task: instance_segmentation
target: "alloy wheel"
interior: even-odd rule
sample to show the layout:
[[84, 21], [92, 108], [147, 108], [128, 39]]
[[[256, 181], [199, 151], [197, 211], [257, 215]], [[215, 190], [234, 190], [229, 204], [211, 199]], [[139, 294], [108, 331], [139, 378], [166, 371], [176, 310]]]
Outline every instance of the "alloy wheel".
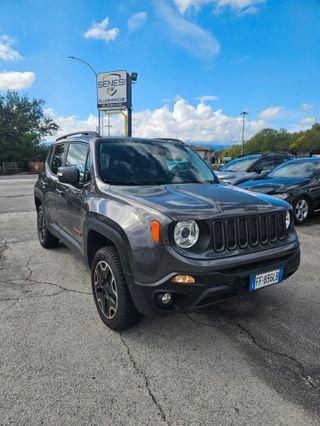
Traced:
[[118, 306], [118, 293], [116, 281], [112, 271], [110, 267], [107, 262], [103, 261], [99, 261], [96, 265], [94, 273], [94, 289], [96, 297], [101, 313], [109, 320], [114, 318], [117, 312]]
[[45, 223], [44, 214], [42, 208], [39, 208], [38, 213], [37, 223], [38, 227], [38, 231], [39, 237], [42, 242], [45, 240]]
[[295, 208], [295, 214], [296, 218], [299, 222], [303, 222], [307, 217], [309, 212], [309, 207], [308, 203], [305, 199], [301, 199], [296, 203]]

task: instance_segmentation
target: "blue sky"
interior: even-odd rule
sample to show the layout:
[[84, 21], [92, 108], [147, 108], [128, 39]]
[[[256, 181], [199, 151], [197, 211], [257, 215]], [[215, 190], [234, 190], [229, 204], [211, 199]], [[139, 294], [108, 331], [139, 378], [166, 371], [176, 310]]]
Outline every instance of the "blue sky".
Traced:
[[[62, 127], [61, 132], [87, 127], [94, 127], [96, 108], [94, 77], [82, 64], [67, 59], [68, 55], [78, 56], [88, 61], [99, 71], [125, 69], [139, 72], [138, 82], [134, 87], [134, 134], [144, 136], [177, 136], [189, 141], [230, 144], [241, 141], [239, 112], [246, 108], [249, 112], [247, 137], [264, 127], [287, 128], [292, 131], [310, 127], [315, 119], [320, 120], [320, 23], [320, 0], [176, 0], [95, 0], [87, 1], [1, 0], [0, 27], [0, 89], [14, 88], [45, 100], [48, 110]], [[113, 134], [121, 132], [119, 119], [114, 119], [112, 130]]]

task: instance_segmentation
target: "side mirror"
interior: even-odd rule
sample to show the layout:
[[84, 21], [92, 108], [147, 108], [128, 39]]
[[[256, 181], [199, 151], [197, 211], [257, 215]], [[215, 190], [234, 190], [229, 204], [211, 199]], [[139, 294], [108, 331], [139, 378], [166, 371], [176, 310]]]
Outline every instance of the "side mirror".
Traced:
[[260, 174], [264, 171], [260, 168], [258, 167], [257, 167], [253, 169], [254, 172]]
[[262, 170], [261, 173], [261, 175], [265, 176], [272, 170]]
[[63, 183], [74, 184], [79, 183], [80, 178], [80, 174], [78, 169], [73, 167], [60, 167], [58, 170], [57, 174], [59, 182]]

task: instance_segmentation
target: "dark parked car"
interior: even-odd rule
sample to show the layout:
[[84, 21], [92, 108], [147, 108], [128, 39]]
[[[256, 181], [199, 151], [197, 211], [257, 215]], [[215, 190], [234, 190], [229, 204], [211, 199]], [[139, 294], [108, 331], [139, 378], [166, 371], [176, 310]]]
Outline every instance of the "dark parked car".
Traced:
[[249, 180], [257, 179], [266, 174], [283, 163], [295, 158], [291, 153], [271, 153], [269, 154], [260, 154], [248, 155], [240, 157], [231, 161], [215, 172], [222, 183], [236, 185]]
[[286, 279], [297, 270], [300, 258], [299, 244], [293, 223], [291, 208], [285, 201], [220, 184], [210, 168], [187, 146], [176, 140], [121, 138], [104, 138], [93, 132], [84, 132], [59, 138], [50, 150], [45, 166], [35, 186], [35, 200], [39, 241], [44, 248], [56, 247], [60, 241], [81, 254], [91, 269], [93, 297], [100, 316], [104, 323], [114, 330], [122, 330], [136, 323], [142, 314], [158, 315], [199, 310], [225, 299], [250, 292]]
[[320, 158], [311, 158], [307, 159], [299, 159], [291, 161], [277, 168], [259, 180], [249, 181], [239, 185], [246, 189], [253, 191], [271, 195], [289, 202], [293, 207], [294, 218], [296, 222], [300, 224], [306, 221], [311, 213], [315, 210], [320, 209]]

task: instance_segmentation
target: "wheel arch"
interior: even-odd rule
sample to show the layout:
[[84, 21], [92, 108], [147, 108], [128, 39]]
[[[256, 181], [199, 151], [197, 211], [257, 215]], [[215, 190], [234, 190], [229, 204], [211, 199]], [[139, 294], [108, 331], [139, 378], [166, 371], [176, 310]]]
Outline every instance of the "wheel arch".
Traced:
[[87, 264], [91, 269], [93, 259], [97, 251], [104, 246], [113, 246], [116, 250], [118, 252], [121, 263], [129, 285], [132, 281], [131, 258], [131, 250], [129, 242], [123, 230], [120, 228], [118, 224], [108, 224], [96, 219], [90, 219], [86, 225], [84, 244], [84, 257]]

